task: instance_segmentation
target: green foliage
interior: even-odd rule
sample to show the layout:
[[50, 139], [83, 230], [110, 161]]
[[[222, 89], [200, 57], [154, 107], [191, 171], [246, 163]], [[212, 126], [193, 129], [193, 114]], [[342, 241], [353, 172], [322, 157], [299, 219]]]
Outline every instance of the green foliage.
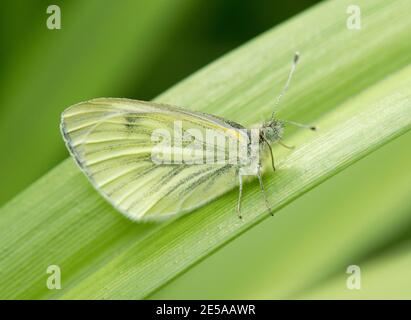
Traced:
[[[233, 299], [260, 298], [264, 299], [281, 298], [371, 298], [370, 291], [381, 298], [409, 298], [408, 271], [390, 273], [389, 268], [374, 278], [372, 282], [368, 280], [368, 265], [375, 260], [388, 264], [391, 256], [390, 251], [396, 251], [398, 247], [406, 247], [411, 235], [410, 229], [411, 219], [410, 215], [411, 205], [409, 200], [411, 172], [405, 169], [411, 161], [411, 131], [351, 166], [279, 211], [275, 218], [266, 220], [194, 267], [171, 283], [149, 297], [155, 299], [163, 299], [172, 297], [176, 299], [201, 299], [210, 298]], [[360, 266], [362, 271], [362, 290], [347, 290], [345, 283], [347, 279], [346, 268], [354, 264]], [[329, 291], [325, 283], [337, 277], [333, 291]], [[386, 282], [390, 282], [391, 291], [385, 291]]]
[[[274, 104], [274, 96], [284, 82], [293, 52], [298, 49], [302, 55], [301, 63], [288, 96], [277, 111], [278, 117], [316, 123], [320, 129], [318, 133], [290, 131], [287, 142], [298, 147], [293, 151], [275, 149], [279, 171], [273, 174], [267, 170], [264, 178], [270, 202], [276, 211], [368, 154], [411, 129], [411, 71], [408, 38], [411, 22], [407, 17], [411, 4], [407, 1], [364, 0], [359, 3], [363, 12], [364, 29], [360, 32], [347, 30], [345, 24], [347, 1], [331, 1], [318, 6], [277, 27], [215, 62], [160, 96], [157, 100], [190, 107], [226, 117], [244, 124], [251, 124], [269, 116]], [[253, 181], [245, 186], [243, 209], [244, 222], [237, 219], [234, 211], [237, 195], [235, 190], [188, 215], [160, 224], [134, 224], [123, 217], [101, 199], [69, 158], [3, 207], [0, 212], [1, 273], [8, 275], [0, 279], [0, 298], [145, 298], [166, 292], [168, 283], [217, 250], [268, 217], [257, 183]], [[312, 270], [321, 263], [329, 263], [328, 274], [335, 272], [341, 265], [326, 261], [327, 257], [336, 258], [326, 240], [336, 232], [359, 231], [346, 222], [345, 228], [331, 228], [317, 216], [318, 229], [307, 228], [298, 215], [285, 214], [271, 221], [280, 223], [277, 229], [281, 241], [293, 239], [296, 231], [305, 232], [305, 239], [319, 245], [317, 249], [322, 255], [295, 257], [304, 248], [295, 246], [294, 251], [280, 250], [272, 252], [273, 259], [289, 261], [281, 265], [283, 283], [273, 282], [253, 291], [253, 297], [271, 296], [266, 292], [279, 290], [275, 296], [283, 297], [315, 285], [320, 279]], [[63, 276], [63, 291], [50, 291], [45, 287], [46, 267], [51, 264], [60, 265]], [[377, 233], [359, 244], [348, 241], [344, 242], [347, 254], [349, 245], [359, 253], [368, 250], [377, 237]], [[384, 211], [378, 212], [371, 201], [363, 225], [377, 212], [384, 226]], [[296, 264], [310, 262], [307, 272], [296, 272]], [[344, 222], [346, 210], [337, 210], [336, 219]], [[392, 193], [394, 201], [387, 208], [395, 208], [395, 201], [405, 199]], [[403, 184], [391, 182], [400, 192]], [[321, 201], [317, 197], [314, 202], [320, 209]], [[398, 210], [398, 222], [405, 213]], [[300, 276], [289, 285], [293, 275]], [[399, 224], [392, 223], [392, 231]]]

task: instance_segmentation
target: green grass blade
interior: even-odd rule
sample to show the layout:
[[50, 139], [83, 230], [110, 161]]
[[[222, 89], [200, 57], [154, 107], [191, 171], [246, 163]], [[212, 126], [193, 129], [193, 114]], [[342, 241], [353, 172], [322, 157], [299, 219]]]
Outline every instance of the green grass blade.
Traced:
[[[361, 266], [368, 260], [410, 238], [411, 206], [409, 199], [411, 192], [411, 170], [404, 170], [411, 162], [411, 130], [407, 133], [351, 166], [298, 199], [278, 212], [275, 219], [267, 219], [238, 238], [151, 296], [151, 299], [273, 299], [295, 298], [314, 293], [324, 281], [337, 276], [347, 276], [345, 271], [348, 266], [354, 264]], [[402, 297], [410, 297], [410, 290], [401, 290]], [[364, 269], [363, 277], [367, 278], [368, 270]], [[327, 298], [333, 298], [333, 292], [329, 292]], [[344, 283], [340, 289], [346, 288]]]
[[[301, 147], [280, 161], [278, 174], [266, 176], [267, 191], [273, 208], [277, 210], [325, 179], [333, 175], [346, 166], [411, 128], [411, 66], [400, 73], [371, 88], [351, 101], [332, 112], [319, 123], [322, 132], [310, 139], [306, 135], [295, 138], [294, 142]], [[233, 192], [192, 214], [167, 225], [132, 246], [70, 292], [64, 298], [86, 297], [103, 298], [117, 297], [126, 298], [143, 298], [171, 279], [174, 275], [183, 271], [189, 266], [268, 216], [257, 187], [255, 183], [245, 195], [243, 207], [244, 222], [236, 217], [234, 209], [238, 192]], [[136, 284], [137, 289], [130, 287], [130, 283]], [[384, 127], [386, 121], [391, 125]]]
[[[411, 72], [409, 52], [411, 45], [407, 40], [411, 22], [406, 16], [411, 4], [406, 1], [370, 1], [359, 1], [365, 13], [369, 12], [366, 28], [361, 32], [354, 33], [345, 28], [345, 11], [348, 1], [332, 1], [316, 7], [271, 31], [223, 58], [164, 94], [159, 100], [192, 107], [228, 117], [246, 124], [253, 123], [270, 114], [274, 104], [273, 93], [283, 85], [293, 51], [297, 49], [302, 52], [302, 63], [286, 101], [278, 112], [283, 117], [291, 117], [295, 120], [314, 120], [320, 127], [318, 134], [302, 133], [291, 136], [287, 142], [299, 146], [294, 152], [276, 150], [279, 170], [275, 175], [269, 173], [264, 177], [271, 204], [277, 210], [349, 165], [410, 129], [411, 123]], [[239, 221], [234, 212], [237, 192], [234, 191], [191, 214], [165, 224], [132, 224], [117, 213], [94, 191], [72, 162], [68, 159], [4, 207], [0, 213], [0, 241], [2, 245], [0, 268], [7, 276], [0, 279], [0, 296], [4, 298], [144, 298], [217, 249], [267, 217], [258, 186], [255, 182], [246, 185], [244, 200], [243, 221]], [[59, 264], [62, 269], [64, 290], [51, 292], [45, 287], [46, 269], [49, 264]]]

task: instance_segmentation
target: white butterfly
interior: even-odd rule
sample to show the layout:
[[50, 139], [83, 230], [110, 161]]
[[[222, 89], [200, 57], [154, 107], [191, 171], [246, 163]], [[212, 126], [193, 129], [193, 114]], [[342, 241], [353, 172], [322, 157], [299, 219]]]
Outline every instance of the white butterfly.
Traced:
[[[118, 98], [99, 98], [71, 106], [62, 113], [61, 131], [67, 147], [79, 166], [94, 186], [114, 207], [133, 220], [157, 220], [195, 209], [231, 189], [239, 182], [240, 188], [237, 210], [240, 218], [242, 187], [241, 161], [210, 163], [204, 161], [195, 163], [153, 163], [152, 150], [159, 143], [153, 140], [153, 133], [158, 129], [172, 131], [177, 120], [181, 124], [183, 131], [196, 130], [205, 136], [208, 130], [225, 139], [225, 143], [235, 144], [250, 138], [250, 132], [240, 124], [212, 115], [163, 104]], [[285, 123], [308, 127], [294, 122], [277, 120], [273, 117], [258, 129], [258, 145], [268, 147], [272, 156], [270, 143], [281, 141]], [[197, 139], [196, 144], [185, 143], [180, 149], [170, 148], [165, 151], [171, 159], [175, 158], [176, 149], [197, 152], [199, 146], [202, 151], [215, 147], [205, 139]], [[298, 59], [296, 54], [286, 85], [277, 100], [277, 104], [288, 87]], [[256, 174], [259, 179], [261, 188], [264, 193], [260, 169], [261, 165], [258, 161]], [[250, 153], [251, 143], [247, 142], [246, 151]], [[229, 156], [225, 149], [222, 154]], [[274, 158], [272, 164], [274, 170]]]

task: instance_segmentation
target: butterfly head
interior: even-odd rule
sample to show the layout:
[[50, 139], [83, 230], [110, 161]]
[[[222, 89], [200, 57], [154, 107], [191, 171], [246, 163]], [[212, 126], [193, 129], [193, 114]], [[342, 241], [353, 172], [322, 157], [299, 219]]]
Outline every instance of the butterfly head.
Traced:
[[281, 140], [283, 136], [284, 130], [284, 122], [280, 120], [274, 119], [268, 122], [264, 123], [261, 129], [262, 133], [267, 141], [269, 142], [273, 142]]

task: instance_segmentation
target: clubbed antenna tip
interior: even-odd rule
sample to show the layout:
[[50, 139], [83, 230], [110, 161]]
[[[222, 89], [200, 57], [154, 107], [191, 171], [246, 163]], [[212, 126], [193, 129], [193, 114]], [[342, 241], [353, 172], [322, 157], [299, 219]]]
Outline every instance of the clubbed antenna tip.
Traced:
[[301, 54], [297, 51], [296, 53], [295, 51], [294, 58], [294, 64], [296, 64], [298, 62], [300, 55]]

